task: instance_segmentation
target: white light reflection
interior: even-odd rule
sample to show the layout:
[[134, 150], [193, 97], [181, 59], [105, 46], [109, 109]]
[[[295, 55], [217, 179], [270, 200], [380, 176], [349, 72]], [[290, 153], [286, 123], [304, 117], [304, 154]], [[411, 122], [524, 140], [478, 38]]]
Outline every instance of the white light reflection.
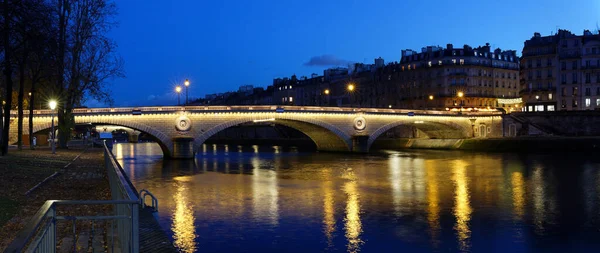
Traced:
[[277, 174], [275, 170], [264, 169], [260, 169], [260, 162], [258, 157], [253, 157], [251, 162], [253, 167], [252, 183], [253, 197], [253, 217], [260, 222], [264, 222], [274, 226], [278, 225], [279, 218], [278, 197], [279, 199]]
[[362, 230], [362, 225], [360, 217], [360, 213], [359, 192], [356, 179], [354, 172], [350, 169], [346, 176], [351, 180], [345, 183], [343, 189], [347, 196], [346, 211], [346, 216], [344, 220], [345, 224], [345, 235], [348, 242], [347, 248], [347, 252], [360, 252], [360, 247], [363, 243], [360, 237]]

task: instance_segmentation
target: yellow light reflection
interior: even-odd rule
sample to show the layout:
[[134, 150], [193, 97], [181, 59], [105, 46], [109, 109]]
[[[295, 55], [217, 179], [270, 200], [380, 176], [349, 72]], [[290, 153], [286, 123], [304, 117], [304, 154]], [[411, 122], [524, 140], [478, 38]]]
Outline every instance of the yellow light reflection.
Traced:
[[258, 157], [254, 157], [251, 162], [253, 167], [252, 185], [253, 197], [252, 199], [253, 203], [253, 216], [260, 221], [268, 223], [274, 226], [278, 226], [279, 216], [279, 208], [278, 204], [279, 198], [277, 175], [275, 170], [260, 169], [260, 162]]
[[524, 214], [525, 198], [524, 180], [521, 172], [513, 172], [511, 176], [511, 180], [513, 191], [513, 203], [515, 218], [521, 220]]
[[193, 209], [193, 205], [189, 201], [187, 195], [187, 189], [184, 184], [190, 179], [183, 177], [179, 177], [174, 179], [177, 181], [177, 191], [174, 198], [176, 204], [172, 219], [173, 221], [171, 228], [174, 234], [173, 237], [175, 246], [180, 249], [181, 252], [195, 252], [197, 249], [195, 241], [196, 236], [194, 224], [195, 220]]
[[325, 237], [326, 236], [327, 238], [329, 248], [333, 246], [332, 238], [333, 240], [333, 234], [335, 231], [335, 227], [336, 223], [334, 213], [335, 215], [334, 200], [332, 182], [326, 180], [324, 188], [324, 201], [323, 205], [324, 213], [323, 220]]
[[535, 225], [535, 229], [538, 234], [544, 233], [544, 222], [546, 218], [546, 206], [544, 202], [545, 194], [543, 178], [543, 170], [540, 168], [535, 168], [532, 172], [531, 183], [532, 181], [532, 188], [533, 210], [534, 208], [533, 215], [533, 220]]
[[455, 200], [454, 213], [456, 220], [456, 224], [454, 228], [457, 233], [457, 237], [461, 250], [467, 250], [471, 247], [469, 241], [471, 232], [469, 226], [472, 210], [470, 203], [470, 196], [466, 172], [467, 163], [461, 160], [457, 160], [453, 162], [453, 173], [452, 180], [455, 185]]
[[431, 233], [432, 239], [433, 241], [437, 241], [438, 233], [440, 229], [440, 223], [439, 219], [440, 213], [440, 209], [439, 188], [437, 178], [435, 165], [439, 161], [430, 160], [426, 160], [425, 163], [426, 172], [427, 190], [427, 197], [428, 207], [427, 218]]
[[360, 237], [362, 230], [362, 224], [360, 218], [360, 213], [359, 192], [357, 188], [357, 184], [356, 180], [352, 180], [344, 184], [343, 189], [347, 196], [346, 212], [346, 216], [344, 220], [345, 224], [345, 235], [348, 242], [347, 248], [347, 252], [359, 252], [361, 246], [363, 242]]
[[226, 143], [225, 148], [225, 153], [228, 153], [229, 151], [229, 147]]
[[122, 144], [116, 144], [118, 145], [114, 145], [117, 147], [116, 152], [117, 150], [116, 155], [116, 159], [122, 159], [123, 157], [123, 148]]
[[253, 145], [252, 147], [254, 151], [254, 153], [258, 153], [258, 146], [257, 145]]

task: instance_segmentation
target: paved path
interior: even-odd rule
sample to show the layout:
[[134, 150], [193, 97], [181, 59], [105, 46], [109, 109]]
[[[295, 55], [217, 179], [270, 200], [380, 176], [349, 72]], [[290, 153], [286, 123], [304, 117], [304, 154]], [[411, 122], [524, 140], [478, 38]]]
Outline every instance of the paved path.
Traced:
[[140, 209], [139, 214], [140, 252], [148, 252], [167, 253], [171, 252], [175, 253], [178, 252], [170, 240], [169, 236], [163, 231], [155, 217], [150, 209]]

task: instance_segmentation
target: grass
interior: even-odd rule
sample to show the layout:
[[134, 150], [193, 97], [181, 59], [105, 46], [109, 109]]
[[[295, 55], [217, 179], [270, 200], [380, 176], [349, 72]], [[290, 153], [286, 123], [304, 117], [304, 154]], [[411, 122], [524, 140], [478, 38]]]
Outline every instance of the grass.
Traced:
[[17, 211], [19, 206], [18, 202], [8, 199], [4, 198], [0, 198], [0, 227], [1, 227], [16, 214]]

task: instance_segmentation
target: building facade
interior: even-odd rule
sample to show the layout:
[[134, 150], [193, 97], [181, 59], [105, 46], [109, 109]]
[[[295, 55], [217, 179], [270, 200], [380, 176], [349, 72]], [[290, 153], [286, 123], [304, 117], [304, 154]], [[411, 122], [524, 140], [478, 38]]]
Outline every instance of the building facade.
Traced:
[[525, 104], [522, 110], [527, 112], [540, 111], [571, 110], [600, 110], [600, 35], [592, 33], [586, 29], [582, 35], [576, 35], [567, 30], [559, 30], [555, 35], [543, 36], [539, 33], [535, 33], [531, 39], [525, 41], [521, 61], [521, 81], [523, 89], [519, 92]]
[[520, 110], [521, 102], [519, 95], [520, 86], [519, 79], [519, 59], [514, 50], [503, 51], [499, 49], [492, 51], [489, 44], [475, 48], [465, 45], [461, 48], [454, 48], [451, 43], [444, 48], [437, 46], [430, 46], [422, 48], [421, 52], [410, 50], [403, 50], [398, 75], [388, 75], [389, 80], [397, 79], [397, 90], [398, 107], [405, 108], [428, 109], [465, 110], [494, 110], [501, 107], [508, 112], [516, 110]]

